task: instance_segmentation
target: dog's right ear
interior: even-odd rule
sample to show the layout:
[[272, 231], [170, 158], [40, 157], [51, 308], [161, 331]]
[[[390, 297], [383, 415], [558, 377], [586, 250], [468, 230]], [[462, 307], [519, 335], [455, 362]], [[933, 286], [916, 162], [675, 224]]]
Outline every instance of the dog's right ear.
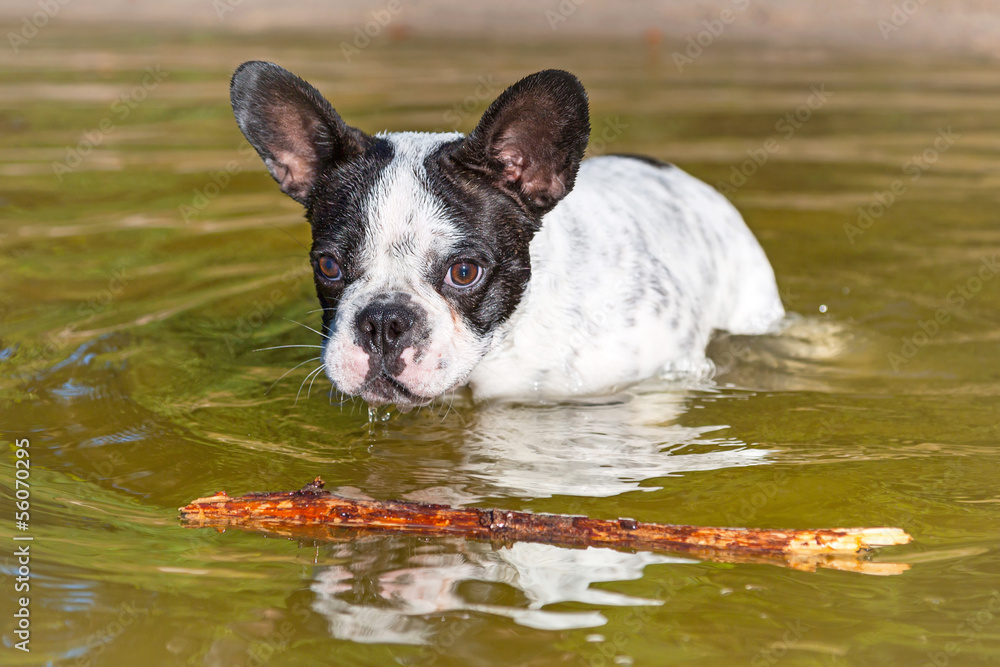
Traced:
[[587, 95], [580, 81], [570, 73], [558, 70], [545, 70], [524, 78], [510, 87], [491, 104], [474, 130], [462, 143], [457, 155], [459, 163], [482, 175], [512, 196], [539, 219], [571, 191], [588, 142], [590, 129]]
[[372, 140], [368, 135], [345, 124], [326, 99], [308, 83], [273, 63], [256, 61], [242, 63], [233, 75], [230, 92], [231, 102], [238, 125], [246, 138], [259, 154], [284, 193], [303, 204], [307, 204], [311, 190], [323, 169], [340, 164], [362, 154]]

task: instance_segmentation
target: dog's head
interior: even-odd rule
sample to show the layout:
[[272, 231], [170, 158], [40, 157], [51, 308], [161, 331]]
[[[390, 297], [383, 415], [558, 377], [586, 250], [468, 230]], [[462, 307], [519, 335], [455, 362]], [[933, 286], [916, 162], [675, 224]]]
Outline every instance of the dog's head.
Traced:
[[579, 81], [569, 73], [553, 70], [539, 72], [512, 85], [489, 107], [472, 134], [385, 133], [372, 136], [347, 125], [314, 87], [274, 64], [254, 61], [243, 64], [234, 74], [230, 97], [238, 124], [285, 193], [305, 206], [312, 229], [311, 259], [323, 317], [325, 371], [340, 391], [360, 396], [372, 404], [394, 403], [404, 409], [426, 403], [463, 383], [491, 346], [495, 334], [519, 304], [530, 277], [529, 244], [542, 219], [571, 189], [590, 134], [586, 95]]

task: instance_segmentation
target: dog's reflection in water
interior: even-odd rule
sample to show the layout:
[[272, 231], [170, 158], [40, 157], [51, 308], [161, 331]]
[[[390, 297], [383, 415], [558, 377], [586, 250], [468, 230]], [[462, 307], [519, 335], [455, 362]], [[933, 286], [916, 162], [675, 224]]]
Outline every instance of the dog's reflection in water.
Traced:
[[546, 630], [598, 627], [607, 621], [599, 609], [583, 611], [552, 610], [547, 607], [565, 602], [599, 606], [660, 605], [662, 600], [640, 598], [590, 586], [595, 583], [640, 579], [647, 564], [694, 562], [653, 553], [626, 553], [603, 549], [569, 549], [548, 545], [517, 543], [500, 549], [486, 543], [447, 539], [424, 544], [414, 539], [381, 536], [358, 540], [334, 547], [331, 557], [346, 563], [320, 569], [311, 587], [316, 596], [312, 607], [327, 618], [332, 636], [363, 643], [432, 644], [441, 627], [443, 614], [456, 619], [488, 613], [509, 618], [519, 625]]
[[[436, 420], [430, 416], [410, 415], [388, 427], [434, 442], [454, 440], [448, 458], [419, 457], [420, 443], [403, 450], [380, 450], [381, 456], [399, 456], [392, 466], [379, 466], [365, 488], [389, 487], [395, 481], [381, 478], [384, 473], [398, 478], [402, 467], [410, 467], [408, 477], [421, 479], [422, 490], [406, 494], [404, 499], [455, 504], [499, 503], [498, 498], [543, 498], [551, 496], [592, 499], [663, 487], [665, 478], [687, 472], [771, 464], [770, 452], [718, 433], [726, 426], [686, 426], [677, 422], [689, 408], [691, 392], [649, 384], [607, 399], [547, 406], [494, 405]], [[448, 538], [431, 540], [396, 536], [369, 536], [333, 546], [325, 561], [339, 564], [319, 569], [312, 584], [314, 609], [326, 617], [333, 636], [360, 642], [433, 645], [449, 623], [480, 623], [482, 615], [504, 616], [525, 627], [553, 630], [598, 627], [606, 623], [603, 608], [663, 604], [667, 594], [641, 598], [618, 593], [594, 584], [641, 579], [648, 564], [691, 563], [696, 561], [650, 553], [627, 553], [604, 549], [574, 549], [520, 542], [507, 547]], [[575, 513], [571, 499], [562, 512]], [[574, 610], [559, 609], [567, 602]]]
[[[555, 496], [602, 499], [633, 491], [652, 491], [662, 487], [662, 478], [691, 472], [770, 464], [770, 451], [732, 437], [727, 425], [689, 426], [679, 422], [692, 401], [690, 392], [650, 384], [606, 398], [543, 406], [491, 405], [469, 410], [452, 410], [444, 420], [429, 412], [395, 420], [380, 437], [392, 443], [378, 446], [377, 454], [385, 464], [373, 467], [362, 488], [372, 495], [451, 504], [497, 503], [499, 498], [544, 498]], [[400, 479], [415, 481], [423, 491], [414, 489], [413, 481], [402, 491]]]

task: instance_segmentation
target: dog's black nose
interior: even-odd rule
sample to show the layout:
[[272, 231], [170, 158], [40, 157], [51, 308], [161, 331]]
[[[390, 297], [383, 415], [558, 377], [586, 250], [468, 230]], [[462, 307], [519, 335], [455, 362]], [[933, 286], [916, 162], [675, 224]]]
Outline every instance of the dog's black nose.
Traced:
[[390, 360], [396, 358], [407, 345], [412, 337], [410, 334], [415, 320], [414, 314], [403, 306], [391, 304], [372, 304], [361, 310], [356, 320], [359, 342], [363, 349], [371, 355], [377, 355]]

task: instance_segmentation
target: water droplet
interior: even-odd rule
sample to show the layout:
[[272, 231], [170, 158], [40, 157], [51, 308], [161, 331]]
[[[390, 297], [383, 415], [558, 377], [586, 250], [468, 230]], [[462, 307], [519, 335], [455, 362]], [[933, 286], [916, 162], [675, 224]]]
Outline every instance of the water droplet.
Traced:
[[820, 305], [819, 308], [819, 312], [822, 313], [826, 313], [827, 311], [827, 306], [825, 305]]

